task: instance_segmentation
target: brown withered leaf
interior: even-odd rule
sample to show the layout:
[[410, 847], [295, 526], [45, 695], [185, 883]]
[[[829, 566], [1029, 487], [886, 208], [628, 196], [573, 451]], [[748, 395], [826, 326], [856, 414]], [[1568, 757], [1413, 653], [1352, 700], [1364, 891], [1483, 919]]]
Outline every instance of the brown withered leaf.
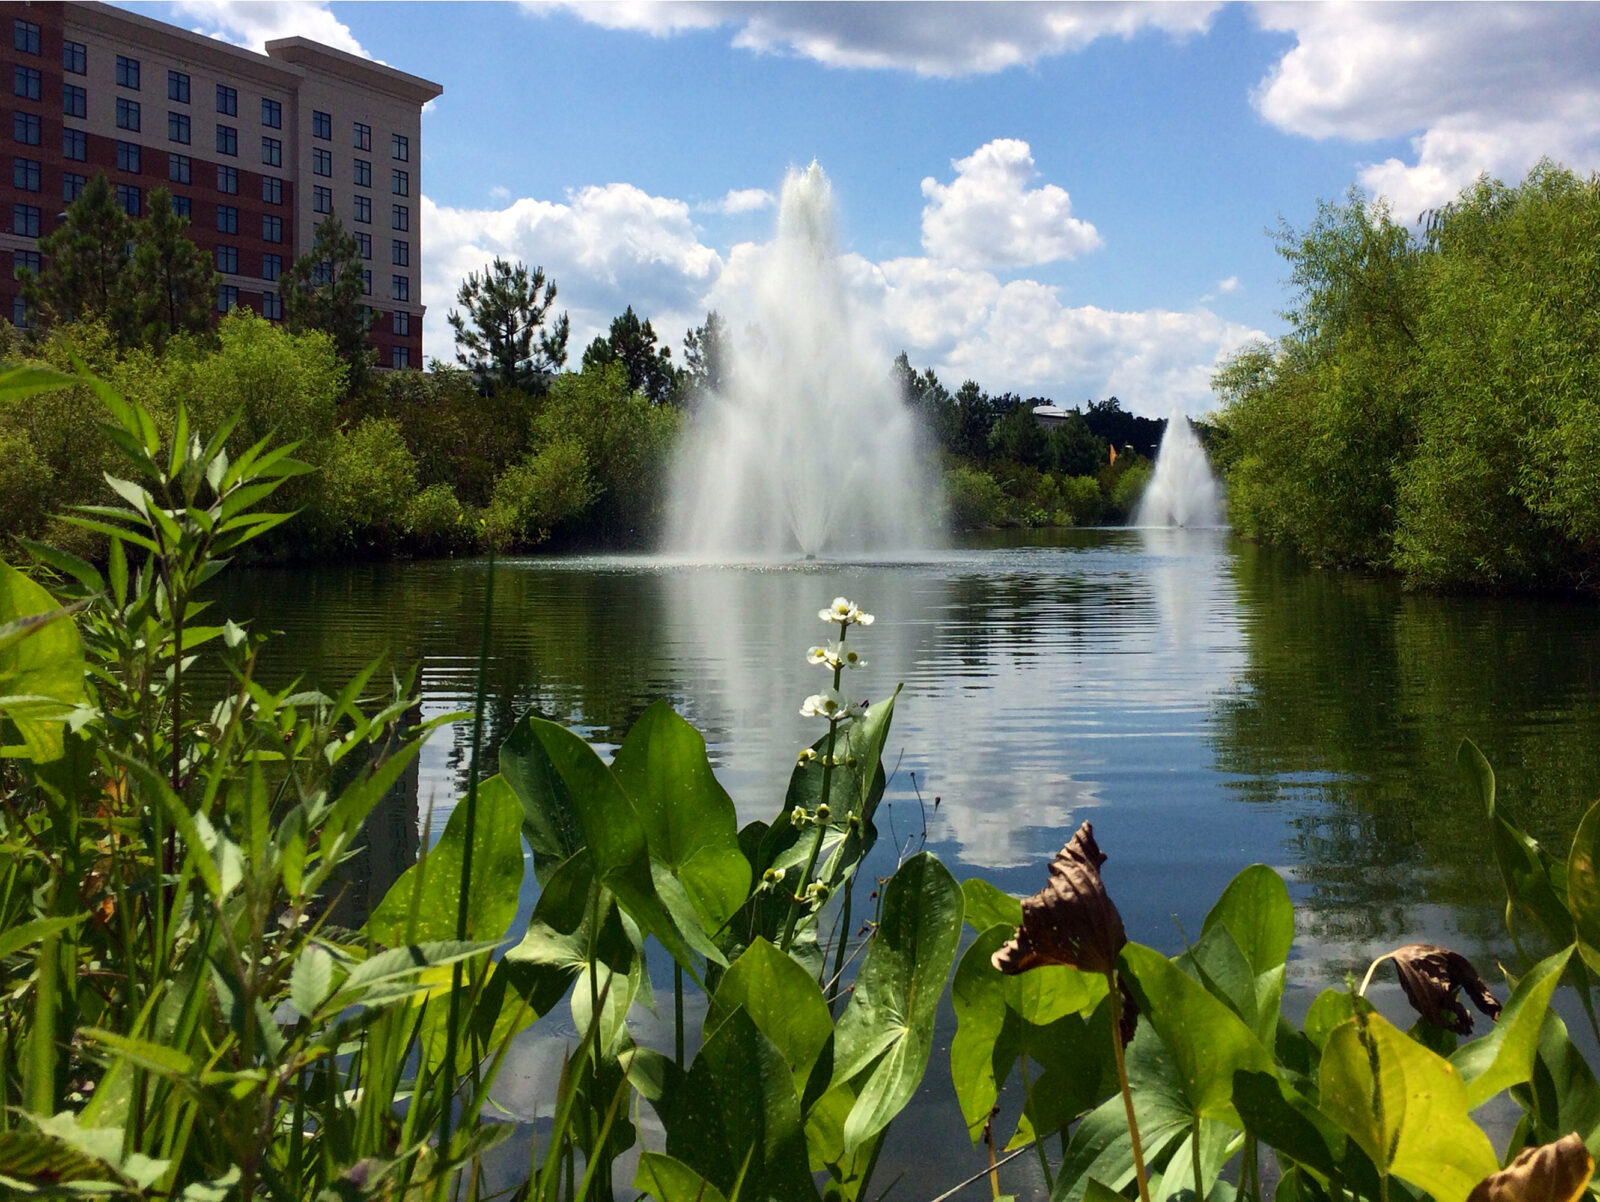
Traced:
[[1460, 1035], [1470, 1034], [1473, 1028], [1472, 1017], [1457, 995], [1458, 990], [1465, 991], [1477, 1009], [1494, 1020], [1501, 1012], [1501, 1005], [1471, 963], [1458, 953], [1438, 945], [1412, 944], [1397, 949], [1389, 954], [1396, 966], [1403, 990], [1414, 1008], [1425, 1018], [1436, 1025]]
[[1596, 1164], [1575, 1132], [1551, 1144], [1523, 1150], [1508, 1167], [1485, 1178], [1469, 1194], [1467, 1202], [1575, 1202], [1583, 1196]]
[[1023, 920], [1015, 936], [992, 955], [992, 963], [999, 972], [1014, 974], [1047, 965], [1064, 965], [1099, 974], [1111, 973], [1126, 938], [1121, 916], [1108, 897], [1099, 871], [1106, 858], [1094, 840], [1091, 824], [1085, 821], [1049, 865], [1050, 881], [1039, 893], [1022, 901]]

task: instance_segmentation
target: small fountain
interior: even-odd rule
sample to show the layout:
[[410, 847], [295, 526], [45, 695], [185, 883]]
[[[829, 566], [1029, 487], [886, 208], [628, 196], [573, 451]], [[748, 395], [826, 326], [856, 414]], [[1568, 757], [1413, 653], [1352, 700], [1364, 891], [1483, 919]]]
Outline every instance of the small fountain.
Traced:
[[942, 525], [942, 502], [913, 421], [888, 370], [892, 355], [868, 336], [839, 276], [831, 186], [815, 162], [805, 171], [790, 170], [782, 189], [776, 239], [764, 252], [748, 313], [730, 313], [730, 329], [747, 331], [732, 351], [731, 384], [705, 398], [675, 462], [666, 551], [723, 561], [729, 558], [872, 554], [930, 547]]
[[1216, 527], [1223, 524], [1222, 507], [1218, 485], [1204, 450], [1186, 416], [1180, 411], [1174, 411], [1169, 417], [1157, 455], [1155, 470], [1139, 504], [1134, 523], [1141, 527]]

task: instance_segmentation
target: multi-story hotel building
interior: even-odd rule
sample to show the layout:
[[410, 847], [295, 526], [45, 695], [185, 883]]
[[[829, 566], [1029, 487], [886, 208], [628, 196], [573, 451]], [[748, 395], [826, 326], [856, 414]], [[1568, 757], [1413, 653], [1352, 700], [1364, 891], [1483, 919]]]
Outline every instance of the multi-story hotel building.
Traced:
[[[0, 265], [8, 254], [15, 269], [39, 269], [39, 242], [95, 172], [107, 175], [124, 210], [139, 217], [153, 189], [166, 187], [190, 222], [189, 236], [211, 255], [224, 281], [216, 301], [219, 312], [242, 304], [275, 321], [283, 318], [279, 279], [297, 256], [309, 250], [316, 224], [333, 212], [361, 245], [374, 318], [371, 335], [381, 367], [421, 366], [420, 110], [443, 89], [437, 84], [299, 37], [269, 41], [264, 56], [100, 3], [0, 3], [0, 47], [12, 88], [8, 98], [11, 176], [0, 175]], [[0, 313], [21, 324], [27, 318], [12, 271], [0, 270]]]

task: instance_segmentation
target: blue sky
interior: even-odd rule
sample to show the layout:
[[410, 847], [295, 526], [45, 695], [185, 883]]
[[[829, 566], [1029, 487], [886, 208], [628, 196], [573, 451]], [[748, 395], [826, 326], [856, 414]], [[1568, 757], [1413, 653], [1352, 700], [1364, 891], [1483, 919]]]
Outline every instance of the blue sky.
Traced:
[[128, 7], [248, 46], [297, 32], [437, 80], [446, 90], [424, 115], [422, 178], [426, 355], [453, 357], [446, 316], [461, 276], [499, 254], [546, 266], [572, 319], [574, 352], [631, 302], [672, 346], [713, 305], [735, 322], [774, 226], [774, 202], [787, 169], [818, 159], [832, 180], [851, 302], [890, 356], [902, 349], [955, 386], [964, 378], [1070, 404], [1114, 394], [1142, 413], [1209, 408], [1208, 377], [1220, 356], [1279, 329], [1286, 270], [1267, 231], [1282, 219], [1297, 227], [1354, 183], [1388, 197], [1407, 220], [1486, 171], [1514, 181], [1543, 153], [1585, 172], [1600, 166], [1600, 7], [1592, 5], [860, 4], [253, 3], [191, 1]]

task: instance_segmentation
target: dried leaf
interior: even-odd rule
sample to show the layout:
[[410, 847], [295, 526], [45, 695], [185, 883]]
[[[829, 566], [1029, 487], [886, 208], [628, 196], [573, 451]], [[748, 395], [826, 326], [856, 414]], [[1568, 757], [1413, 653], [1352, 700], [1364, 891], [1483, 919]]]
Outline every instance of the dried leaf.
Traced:
[[1108, 897], [1099, 870], [1106, 858], [1095, 842], [1090, 822], [1084, 822], [1050, 864], [1050, 881], [1041, 892], [1022, 901], [1023, 920], [1014, 938], [994, 952], [991, 962], [1001, 973], [1014, 974], [1045, 965], [1064, 965], [1099, 974], [1111, 974], [1126, 937], [1120, 914]]
[[1523, 1150], [1508, 1167], [1485, 1178], [1470, 1193], [1466, 1202], [1575, 1202], [1582, 1196], [1593, 1173], [1595, 1163], [1579, 1136], [1574, 1132], [1553, 1143]]
[[1478, 1010], [1493, 1019], [1497, 1019], [1502, 1007], [1471, 963], [1458, 953], [1438, 945], [1412, 944], [1397, 949], [1389, 954], [1396, 966], [1403, 990], [1417, 1012], [1436, 1025], [1462, 1035], [1470, 1034], [1473, 1028], [1472, 1017], [1457, 996], [1457, 990], [1464, 990]]

